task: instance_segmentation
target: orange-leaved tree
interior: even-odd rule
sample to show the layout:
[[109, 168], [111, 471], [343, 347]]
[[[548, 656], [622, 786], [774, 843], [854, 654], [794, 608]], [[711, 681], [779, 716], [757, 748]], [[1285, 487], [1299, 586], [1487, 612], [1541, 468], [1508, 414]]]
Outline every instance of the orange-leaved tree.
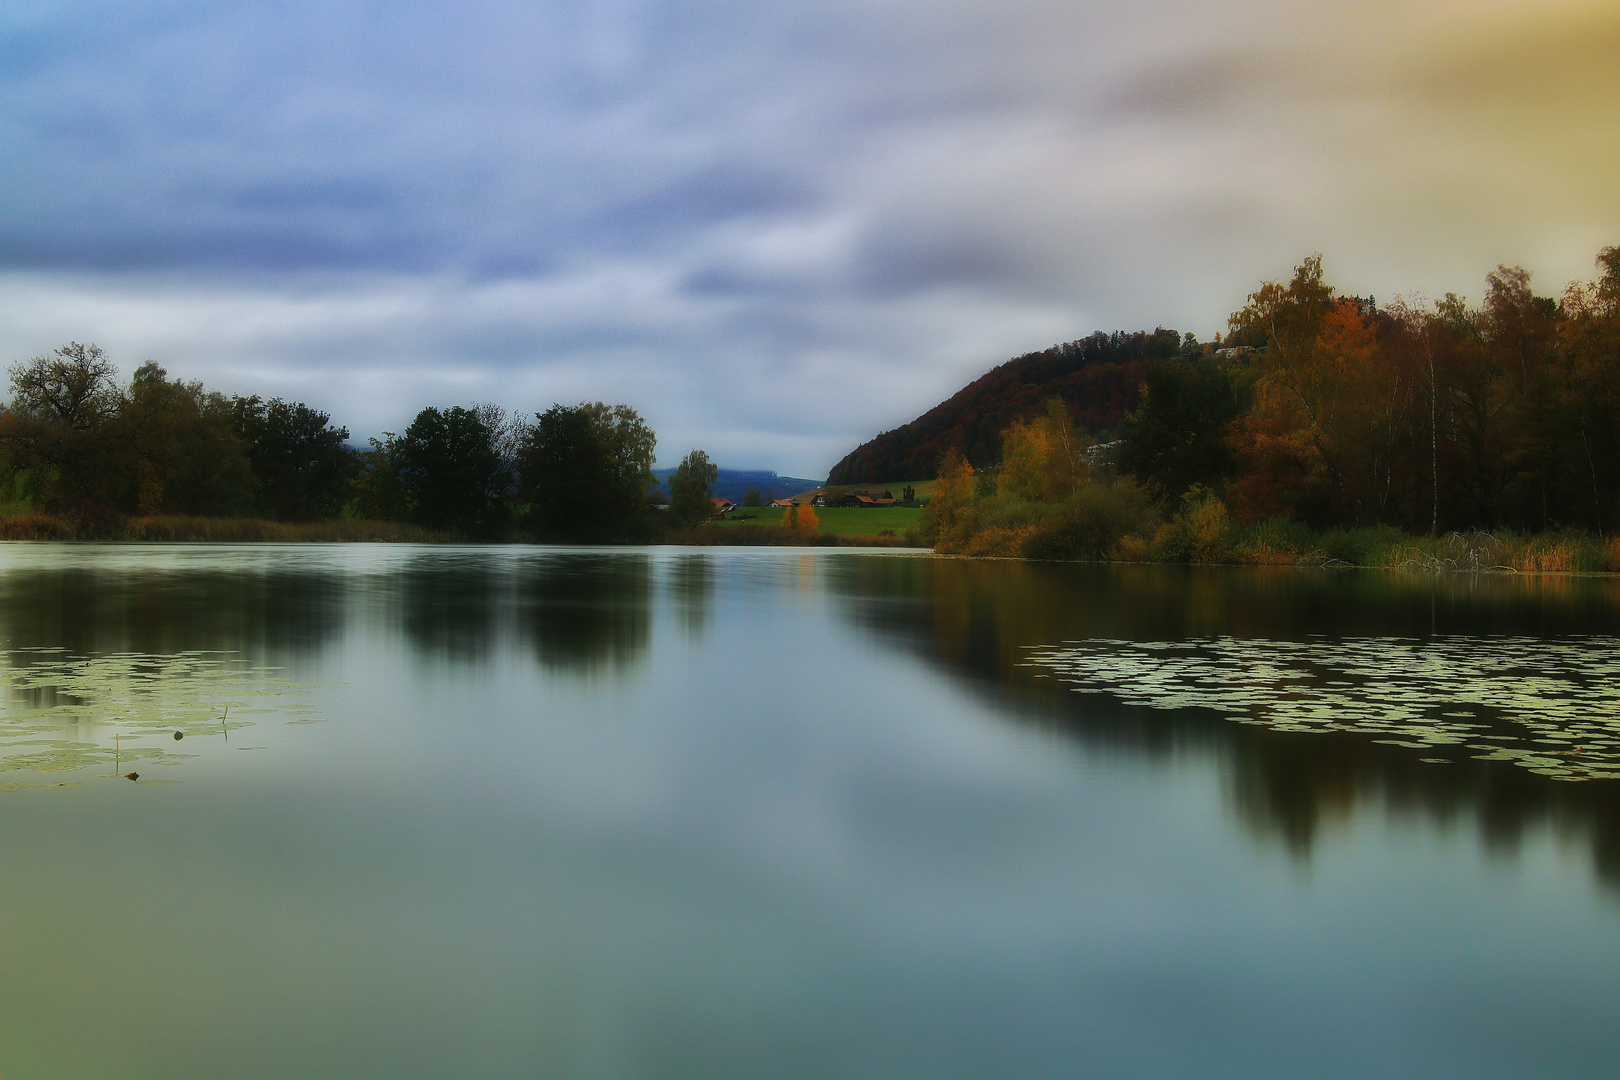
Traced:
[[936, 485], [919, 522], [919, 536], [940, 551], [958, 552], [974, 530], [974, 469], [959, 450], [953, 448], [946, 453], [940, 464]]
[[813, 534], [818, 530], [819, 520], [812, 505], [807, 503], [801, 506], [790, 506], [784, 515], [781, 523], [784, 528], [801, 532]]

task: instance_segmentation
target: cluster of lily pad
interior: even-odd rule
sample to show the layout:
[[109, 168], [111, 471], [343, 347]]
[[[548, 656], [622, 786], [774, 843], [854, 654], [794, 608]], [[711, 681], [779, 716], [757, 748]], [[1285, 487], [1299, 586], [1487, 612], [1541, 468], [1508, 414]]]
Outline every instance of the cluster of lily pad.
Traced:
[[1294, 732], [1346, 731], [1372, 736], [1374, 741], [1420, 750], [1446, 749], [1451, 756], [1423, 759], [1444, 763], [1462, 756], [1507, 762], [1561, 780], [1620, 779], [1620, 638], [1592, 637], [1553, 640], [1523, 637], [1468, 637], [1269, 640], [1222, 637], [1176, 641], [1085, 640], [1032, 648], [1027, 661], [1083, 693], [1111, 695], [1123, 703], [1161, 709], [1211, 708], [1235, 722]]
[[255, 717], [272, 711], [291, 714], [295, 722], [313, 717], [300, 700], [277, 701], [305, 690], [283, 679], [277, 670], [254, 664], [231, 652], [191, 651], [172, 654], [129, 652], [77, 656], [62, 648], [15, 649], [3, 654], [0, 681], [0, 773], [19, 777], [0, 782], [0, 790], [73, 786], [83, 774], [139, 780], [143, 770], [178, 764], [195, 756], [179, 751], [185, 737], [229, 737], [229, 732], [253, 725]]

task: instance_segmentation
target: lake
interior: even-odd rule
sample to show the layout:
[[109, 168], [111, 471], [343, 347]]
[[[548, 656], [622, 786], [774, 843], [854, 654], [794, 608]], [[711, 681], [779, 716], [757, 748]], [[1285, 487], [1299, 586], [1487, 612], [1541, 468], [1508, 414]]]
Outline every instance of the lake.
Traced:
[[368, 546], [0, 544], [0, 676], [0, 1077], [777, 1077], [1614, 1077], [1620, 1063], [1620, 580], [1035, 564], [826, 549], [582, 549]]

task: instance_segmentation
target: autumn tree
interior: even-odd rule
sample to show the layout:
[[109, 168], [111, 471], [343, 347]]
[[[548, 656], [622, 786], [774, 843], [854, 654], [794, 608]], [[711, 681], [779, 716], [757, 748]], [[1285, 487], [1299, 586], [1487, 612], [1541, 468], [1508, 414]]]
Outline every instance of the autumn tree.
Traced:
[[972, 529], [972, 508], [974, 500], [974, 469], [958, 450], [947, 451], [940, 464], [934, 491], [920, 518], [918, 532], [924, 542], [941, 550], [952, 550], [963, 542]]
[[1562, 336], [1569, 406], [1566, 417], [1574, 467], [1565, 476], [1580, 476], [1580, 483], [1571, 485], [1568, 516], [1606, 534], [1615, 527], [1620, 499], [1620, 398], [1620, 247], [1605, 247], [1596, 258], [1601, 274], [1596, 281], [1569, 286], [1562, 306], [1565, 319]]
[[783, 528], [814, 536], [819, 529], [819, 520], [812, 505], [806, 503], [798, 506], [790, 506], [785, 512], [781, 523]]
[[1054, 397], [1048, 401], [1046, 414], [1024, 422], [1016, 422], [1002, 433], [1002, 459], [997, 481], [999, 490], [1014, 498], [1033, 502], [1058, 503], [1075, 492], [1087, 477], [1084, 454], [1091, 441], [1075, 428], [1062, 401]]
[[120, 402], [116, 369], [97, 345], [71, 342], [50, 353], [10, 367], [12, 397], [11, 408], [20, 414], [82, 430], [94, 427], [114, 413]]
[[107, 497], [101, 489], [107, 463], [99, 428], [118, 411], [122, 398], [115, 368], [98, 346], [71, 342], [50, 353], [10, 367], [11, 401], [0, 420], [0, 465], [19, 496], [50, 503]]
[[220, 393], [206, 390], [200, 382], [170, 378], [163, 367], [148, 361], [136, 370], [117, 412], [99, 428], [104, 466], [99, 491], [106, 504], [140, 514], [169, 513], [216, 516], [250, 513], [255, 485], [245, 442], [236, 433], [231, 403]]
[[1229, 488], [1234, 507], [1247, 518], [1284, 514], [1300, 516], [1317, 525], [1377, 521], [1382, 497], [1393, 475], [1393, 452], [1400, 426], [1385, 406], [1398, 397], [1398, 372], [1389, 366], [1377, 340], [1377, 321], [1371, 302], [1337, 297], [1322, 276], [1320, 257], [1312, 256], [1298, 267], [1288, 287], [1266, 282], [1230, 320], [1234, 336], [1264, 334], [1264, 352], [1248, 369], [1253, 380], [1250, 407], [1232, 431], [1231, 442], [1242, 475]]

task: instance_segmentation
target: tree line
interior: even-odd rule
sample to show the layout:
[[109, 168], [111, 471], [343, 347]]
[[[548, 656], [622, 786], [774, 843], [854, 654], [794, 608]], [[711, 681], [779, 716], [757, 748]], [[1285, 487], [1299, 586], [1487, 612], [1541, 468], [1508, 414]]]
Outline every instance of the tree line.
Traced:
[[96, 518], [112, 515], [252, 516], [277, 521], [303, 522], [345, 517], [407, 522], [476, 540], [519, 536], [570, 542], [645, 541], [708, 518], [717, 470], [702, 450], [691, 450], [670, 478], [667, 498], [651, 476], [657, 436], [632, 407], [620, 404], [555, 405], [531, 418], [490, 404], [424, 408], [406, 428], [356, 449], [328, 414], [300, 402], [225, 395], [174, 377], [154, 362], [139, 366], [125, 385], [100, 347], [74, 342], [10, 368], [11, 401], [0, 412], [0, 501], [13, 507]]
[[1226, 337], [1203, 345], [1187, 337], [1173, 354], [1144, 358], [1138, 402], [1101, 447], [1074, 422], [1076, 403], [1054, 398], [1045, 414], [1020, 418], [1002, 428], [996, 461], [975, 463], [960, 445], [944, 455], [926, 534], [947, 550], [1062, 556], [1118, 554], [1133, 536], [1141, 553], [1188, 557], [1187, 537], [1269, 525], [1278, 537], [1295, 527], [1321, 532], [1384, 529], [1420, 537], [1496, 530], [1530, 534], [1572, 530], [1606, 538], [1620, 529], [1620, 247], [1600, 251], [1595, 280], [1569, 284], [1558, 297], [1536, 296], [1527, 270], [1503, 266], [1488, 274], [1483, 301], [1475, 307], [1454, 293], [1432, 303], [1409, 297], [1381, 306], [1369, 298], [1340, 295], [1324, 278], [1320, 256], [1304, 259], [1288, 281], [1264, 282], [1230, 318]]

